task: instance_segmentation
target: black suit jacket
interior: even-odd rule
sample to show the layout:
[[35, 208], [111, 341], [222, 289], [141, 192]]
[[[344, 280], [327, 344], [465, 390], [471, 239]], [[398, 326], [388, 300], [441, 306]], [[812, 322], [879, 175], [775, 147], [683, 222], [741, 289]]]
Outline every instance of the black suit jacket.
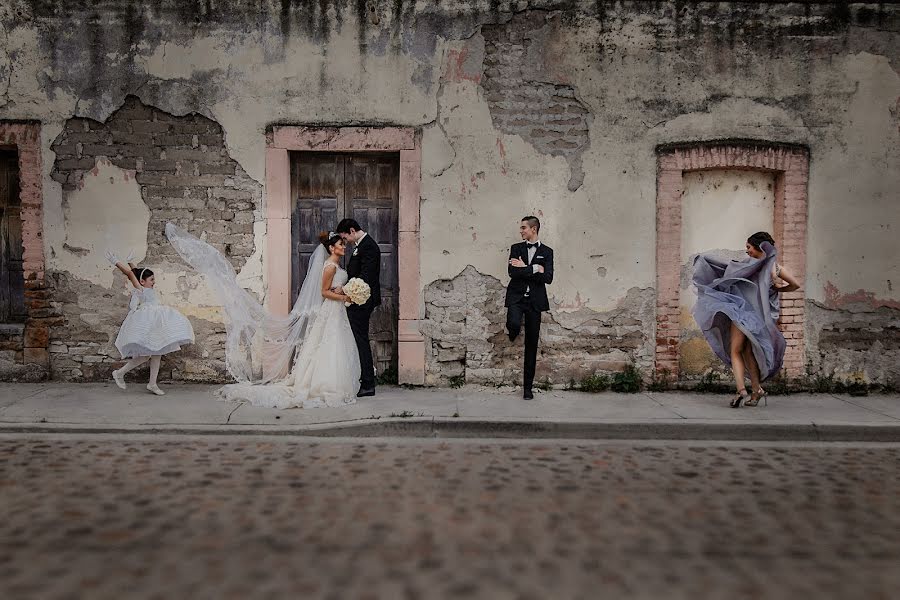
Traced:
[[[509, 259], [518, 258], [525, 262], [527, 266], [523, 267], [508, 266], [508, 272], [511, 280], [507, 288], [505, 306], [509, 307], [523, 298], [526, 291], [530, 287], [530, 295], [539, 311], [549, 311], [550, 307], [545, 286], [552, 283], [554, 270], [553, 251], [550, 247], [542, 243], [537, 248], [532, 262], [528, 265], [528, 255], [526, 242], [512, 245]], [[543, 273], [534, 273], [533, 265], [541, 265], [545, 268]]]
[[373, 309], [381, 304], [380, 270], [381, 262], [381, 256], [380, 249], [377, 243], [368, 233], [354, 249], [354, 253], [350, 258], [347, 268], [349, 278], [357, 277], [363, 280], [370, 286], [371, 294], [369, 300], [361, 306], [351, 305], [351, 308], [364, 308]]

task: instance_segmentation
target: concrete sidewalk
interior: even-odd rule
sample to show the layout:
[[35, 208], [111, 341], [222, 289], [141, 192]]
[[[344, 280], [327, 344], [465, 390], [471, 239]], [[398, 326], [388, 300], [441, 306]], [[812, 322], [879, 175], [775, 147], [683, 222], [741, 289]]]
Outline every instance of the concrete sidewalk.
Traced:
[[829, 441], [900, 441], [900, 395], [879, 395], [855, 397], [826, 394], [797, 394], [770, 398], [768, 407], [732, 409], [727, 406], [729, 396], [678, 392], [626, 394], [606, 393], [596, 394], [562, 391], [537, 392], [535, 402], [522, 401], [520, 391], [477, 388], [450, 389], [381, 387], [374, 398], [363, 398], [357, 404], [336, 408], [276, 410], [217, 400], [212, 393], [219, 386], [197, 385], [166, 385], [167, 396], [158, 397], [147, 392], [142, 385], [132, 383], [125, 392], [110, 384], [45, 384], [0, 384], [0, 432], [96, 432], [237, 433], [327, 436], [519, 437], [597, 439], [685, 439]]

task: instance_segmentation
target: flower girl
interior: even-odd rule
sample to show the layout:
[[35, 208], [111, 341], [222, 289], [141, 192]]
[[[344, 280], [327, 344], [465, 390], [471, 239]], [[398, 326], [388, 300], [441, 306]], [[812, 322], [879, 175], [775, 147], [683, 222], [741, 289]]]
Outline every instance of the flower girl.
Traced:
[[183, 315], [173, 308], [160, 304], [154, 288], [155, 278], [151, 269], [135, 268], [130, 264], [126, 265], [108, 250], [106, 256], [110, 263], [127, 276], [133, 285], [129, 312], [120, 329], [115, 344], [122, 357], [130, 359], [123, 367], [112, 372], [115, 383], [122, 389], [126, 389], [124, 378], [125, 374], [149, 360], [150, 364], [150, 377], [147, 389], [157, 395], [165, 395], [156, 383], [162, 355], [179, 350], [181, 346], [194, 342], [194, 333], [189, 321]]

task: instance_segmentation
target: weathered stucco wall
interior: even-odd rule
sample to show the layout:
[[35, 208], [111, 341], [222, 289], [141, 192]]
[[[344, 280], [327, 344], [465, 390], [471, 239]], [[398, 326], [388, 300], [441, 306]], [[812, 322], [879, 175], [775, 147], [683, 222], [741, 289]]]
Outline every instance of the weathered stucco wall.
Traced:
[[[654, 355], [656, 148], [659, 144], [735, 138], [802, 144], [810, 149], [807, 352], [813, 370], [863, 371], [873, 343], [897, 335], [900, 270], [897, 241], [900, 127], [900, 78], [897, 73], [900, 8], [893, 4], [562, 2], [297, 2], [100, 1], [87, 8], [59, 0], [11, 0], [0, 7], [0, 120], [40, 120], [43, 152], [44, 238], [48, 277], [67, 325], [52, 331], [55, 376], [104, 377], [115, 360], [109, 344], [124, 313], [124, 298], [99, 258], [107, 244], [128, 244], [161, 276], [160, 291], [204, 332], [196, 347], [169, 362], [179, 376], [221, 379], [221, 321], [204, 287], [164, 249], [161, 226], [169, 218], [213, 236], [232, 257], [249, 289], [264, 296], [265, 132], [271, 124], [405, 125], [422, 131], [421, 296], [428, 382], [445, 382], [454, 375], [485, 382], [515, 381], [520, 356], [499, 333], [506, 255], [521, 216], [535, 212], [545, 223], [541, 238], [557, 251], [556, 279], [550, 289], [554, 311], [546, 317], [542, 363], [573, 365], [563, 375], [544, 373], [554, 382], [631, 362], [650, 369]], [[75, 339], [97, 363], [88, 371], [69, 349]], [[97, 231], [90, 228], [90, 211], [113, 204]], [[882, 379], [899, 375], [887, 364], [864, 375]], [[92, 328], [88, 309], [100, 312], [104, 328]], [[69, 137], [96, 133], [97, 140], [68, 143]]]

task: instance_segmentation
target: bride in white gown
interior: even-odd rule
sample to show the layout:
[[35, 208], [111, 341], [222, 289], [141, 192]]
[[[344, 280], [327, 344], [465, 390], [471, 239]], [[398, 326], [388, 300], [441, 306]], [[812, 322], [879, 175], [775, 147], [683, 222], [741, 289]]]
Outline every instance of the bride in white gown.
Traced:
[[222, 304], [226, 318], [226, 368], [239, 383], [225, 386], [218, 393], [226, 400], [247, 400], [254, 405], [276, 408], [338, 406], [355, 402], [361, 372], [358, 353], [344, 304], [350, 300], [341, 287], [347, 283], [348, 275], [338, 264], [345, 251], [343, 240], [336, 234], [323, 233], [319, 238], [321, 243], [311, 257], [306, 277], [295, 305], [287, 317], [277, 317], [269, 314], [250, 293], [239, 286], [231, 263], [214, 248], [170, 223], [166, 228], [167, 237], [183, 259], [205, 276], [207, 282]]

